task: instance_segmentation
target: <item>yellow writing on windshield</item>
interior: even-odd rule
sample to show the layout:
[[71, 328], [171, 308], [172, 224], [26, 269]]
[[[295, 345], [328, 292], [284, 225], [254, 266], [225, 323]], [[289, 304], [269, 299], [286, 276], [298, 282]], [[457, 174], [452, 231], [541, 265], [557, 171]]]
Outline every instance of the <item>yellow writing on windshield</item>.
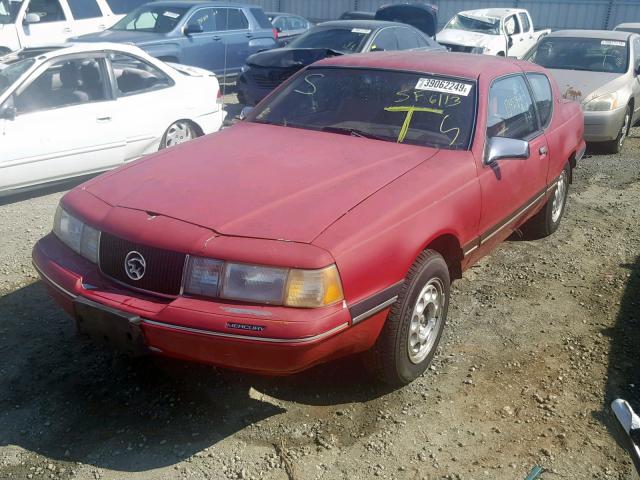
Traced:
[[397, 143], [402, 143], [405, 139], [409, 129], [413, 116], [414, 112], [425, 112], [437, 114], [442, 115], [444, 110], [439, 109], [423, 107], [409, 106], [392, 106], [390, 107], [386, 107], [384, 111], [393, 112], [400, 112], [407, 113], [401, 129], [398, 136]]

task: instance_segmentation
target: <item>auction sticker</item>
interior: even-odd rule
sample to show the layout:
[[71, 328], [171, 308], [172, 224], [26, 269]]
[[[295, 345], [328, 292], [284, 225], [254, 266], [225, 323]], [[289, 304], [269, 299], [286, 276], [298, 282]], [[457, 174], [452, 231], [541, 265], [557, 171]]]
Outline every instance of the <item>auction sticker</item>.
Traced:
[[622, 47], [626, 46], [626, 43], [623, 41], [616, 41], [606, 40], [602, 40], [601, 43], [601, 45], [612, 46], [618, 46]]
[[165, 16], [174, 19], [179, 18], [180, 15], [177, 13], [169, 11], [166, 11], [162, 14]]
[[468, 96], [472, 88], [472, 84], [434, 78], [420, 78], [415, 88], [417, 90], [425, 90], [458, 95]]
[[364, 34], [370, 34], [371, 32], [371, 30], [370, 29], [354, 28], [350, 31], [353, 33]]

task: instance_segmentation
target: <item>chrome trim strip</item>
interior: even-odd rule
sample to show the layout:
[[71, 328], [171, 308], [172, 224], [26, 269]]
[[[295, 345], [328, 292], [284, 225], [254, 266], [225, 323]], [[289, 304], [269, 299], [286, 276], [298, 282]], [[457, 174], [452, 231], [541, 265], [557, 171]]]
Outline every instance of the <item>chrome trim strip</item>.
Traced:
[[393, 304], [398, 298], [398, 294], [390, 299], [378, 305], [363, 313], [352, 319], [352, 325], [355, 325], [360, 322], [378, 313]]
[[60, 291], [73, 299], [77, 298], [79, 296], [70, 292], [61, 286], [42, 271], [33, 260], [32, 262], [34, 267], [40, 276]]
[[315, 336], [293, 339], [271, 338], [232, 334], [192, 328], [159, 322], [147, 319], [143, 319], [141, 324], [146, 324], [178, 331], [205, 335], [209, 336], [242, 340], [281, 344], [308, 343], [323, 339], [341, 331], [349, 327], [349, 323], [345, 323]]

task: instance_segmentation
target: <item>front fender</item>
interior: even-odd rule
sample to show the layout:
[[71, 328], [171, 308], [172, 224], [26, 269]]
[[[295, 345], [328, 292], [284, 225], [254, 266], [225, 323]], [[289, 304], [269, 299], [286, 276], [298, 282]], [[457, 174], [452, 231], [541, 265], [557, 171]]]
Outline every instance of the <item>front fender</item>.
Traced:
[[180, 61], [181, 55], [181, 50], [180, 46], [176, 43], [170, 42], [172, 43], [167, 43], [144, 45], [138, 45], [150, 55], [157, 58], [166, 57], [173, 57]]

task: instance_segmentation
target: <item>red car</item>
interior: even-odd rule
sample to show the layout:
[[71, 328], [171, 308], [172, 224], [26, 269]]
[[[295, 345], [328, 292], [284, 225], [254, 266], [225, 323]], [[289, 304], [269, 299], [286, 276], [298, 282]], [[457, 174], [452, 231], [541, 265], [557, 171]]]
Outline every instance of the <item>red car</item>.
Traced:
[[149, 352], [253, 372], [286, 375], [347, 354], [367, 351], [381, 379], [396, 385], [408, 383], [424, 372], [435, 353], [446, 320], [451, 281], [518, 228], [537, 238], [555, 232], [563, 215], [572, 169], [584, 153], [582, 113], [577, 103], [563, 100], [545, 70], [533, 64], [480, 55], [445, 53], [382, 52], [325, 59], [296, 75], [267, 98], [244, 121], [228, 129], [145, 158], [74, 188], [60, 201], [53, 232], [38, 242], [33, 251], [34, 264], [57, 301], [76, 319], [79, 331], [131, 352]]

